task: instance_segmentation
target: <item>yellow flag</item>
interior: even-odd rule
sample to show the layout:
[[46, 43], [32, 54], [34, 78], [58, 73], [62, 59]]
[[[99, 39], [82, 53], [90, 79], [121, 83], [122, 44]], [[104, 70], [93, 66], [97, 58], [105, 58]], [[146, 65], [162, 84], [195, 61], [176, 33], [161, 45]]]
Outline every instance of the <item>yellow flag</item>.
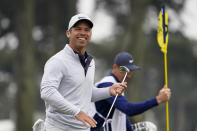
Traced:
[[157, 31], [157, 39], [158, 43], [161, 48], [161, 50], [163, 53], [167, 53], [168, 37], [168, 15], [166, 11], [165, 10], [165, 14], [164, 15], [164, 10], [161, 10], [159, 14], [158, 28]]

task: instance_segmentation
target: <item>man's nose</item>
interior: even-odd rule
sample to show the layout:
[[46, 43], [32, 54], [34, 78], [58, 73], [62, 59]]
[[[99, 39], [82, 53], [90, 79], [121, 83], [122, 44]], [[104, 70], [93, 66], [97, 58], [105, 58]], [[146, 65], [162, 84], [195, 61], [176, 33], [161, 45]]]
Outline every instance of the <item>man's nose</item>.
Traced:
[[86, 31], [85, 30], [81, 30], [80, 33], [82, 35], [86, 35]]

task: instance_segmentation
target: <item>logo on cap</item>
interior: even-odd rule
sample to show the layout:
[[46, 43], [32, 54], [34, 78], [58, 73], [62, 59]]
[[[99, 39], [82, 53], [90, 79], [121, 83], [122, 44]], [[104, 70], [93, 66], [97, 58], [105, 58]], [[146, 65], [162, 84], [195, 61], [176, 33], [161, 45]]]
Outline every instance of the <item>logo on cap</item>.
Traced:
[[89, 18], [83, 17], [78, 17], [78, 19], [87, 19]]
[[129, 60], [129, 63], [133, 63], [133, 60]]

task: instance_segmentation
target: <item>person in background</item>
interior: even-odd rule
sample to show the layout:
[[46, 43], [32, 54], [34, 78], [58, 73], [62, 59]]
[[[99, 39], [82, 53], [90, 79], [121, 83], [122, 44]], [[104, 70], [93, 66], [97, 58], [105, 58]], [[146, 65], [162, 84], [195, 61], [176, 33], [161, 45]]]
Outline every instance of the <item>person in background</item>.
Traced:
[[[124, 95], [118, 96], [108, 120], [104, 128], [104, 131], [156, 131], [156, 127], [153, 123], [149, 122], [140, 122], [135, 124], [131, 124], [128, 118], [128, 116], [133, 116], [144, 112], [162, 103], [166, 102], [170, 99], [171, 93], [170, 89], [166, 88], [165, 89], [165, 85], [159, 92], [156, 97], [147, 100], [142, 102], [134, 103], [129, 102], [127, 98]], [[125, 73], [120, 72], [120, 66], [124, 66], [127, 67], [130, 71], [126, 77], [126, 81], [131, 78], [134, 71], [139, 69], [139, 67], [134, 64], [134, 60], [132, 56], [132, 55], [127, 52], [121, 52], [116, 55], [114, 62], [112, 72], [111, 72], [95, 85], [100, 89], [102, 89], [122, 81], [125, 75]], [[107, 115], [113, 102], [115, 97], [111, 97], [104, 100], [99, 101], [95, 102], [96, 113], [93, 118], [97, 121], [97, 127], [93, 128], [91, 128], [91, 131], [100, 131], [102, 128], [102, 126]]]

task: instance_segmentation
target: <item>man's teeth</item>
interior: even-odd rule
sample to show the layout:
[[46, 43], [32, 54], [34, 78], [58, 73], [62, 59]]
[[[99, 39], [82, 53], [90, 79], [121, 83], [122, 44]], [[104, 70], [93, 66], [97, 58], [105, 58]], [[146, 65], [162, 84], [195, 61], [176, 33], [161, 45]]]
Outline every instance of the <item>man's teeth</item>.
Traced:
[[85, 38], [79, 38], [77, 39], [84, 40], [85, 40]]

